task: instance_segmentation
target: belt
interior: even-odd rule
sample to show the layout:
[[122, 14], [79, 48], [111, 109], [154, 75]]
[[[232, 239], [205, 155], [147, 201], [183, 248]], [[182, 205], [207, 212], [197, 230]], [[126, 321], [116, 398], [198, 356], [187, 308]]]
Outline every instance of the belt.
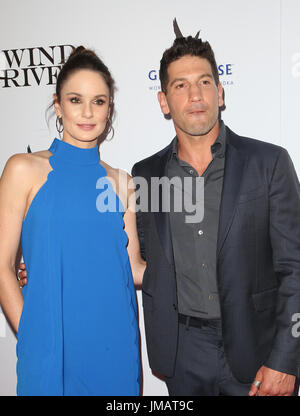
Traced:
[[221, 329], [221, 319], [207, 319], [189, 316], [181, 314], [178, 314], [179, 322], [180, 323], [186, 325], [186, 327], [190, 327], [188, 326], [199, 328], [208, 327], [212, 328]]

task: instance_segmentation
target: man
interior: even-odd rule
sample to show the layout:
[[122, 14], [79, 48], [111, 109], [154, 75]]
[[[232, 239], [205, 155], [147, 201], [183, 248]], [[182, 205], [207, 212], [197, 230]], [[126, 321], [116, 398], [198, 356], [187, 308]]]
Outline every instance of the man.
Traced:
[[[186, 223], [186, 212], [165, 212], [162, 208], [157, 212], [137, 212], [137, 219], [141, 250], [147, 264], [142, 287], [146, 337], [150, 368], [165, 377], [170, 395], [292, 395], [300, 364], [299, 338], [293, 329], [295, 316], [300, 310], [300, 193], [298, 180], [288, 153], [281, 147], [236, 135], [219, 119], [219, 110], [223, 105], [223, 92], [214, 55], [209, 43], [190, 37], [177, 37], [172, 47], [164, 52], [160, 65], [161, 88], [158, 97], [162, 112], [173, 119], [176, 136], [169, 146], [152, 156], [133, 165], [132, 176], [145, 178], [149, 185], [153, 177], [204, 179], [204, 217], [201, 223]], [[153, 197], [149, 186], [149, 201]]]

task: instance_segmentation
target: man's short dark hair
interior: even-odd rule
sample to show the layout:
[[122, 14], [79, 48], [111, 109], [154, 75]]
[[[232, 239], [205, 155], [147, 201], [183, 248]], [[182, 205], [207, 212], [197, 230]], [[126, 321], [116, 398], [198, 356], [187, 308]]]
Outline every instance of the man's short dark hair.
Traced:
[[164, 52], [163, 56], [160, 62], [160, 74], [161, 88], [164, 93], [168, 92], [167, 91], [168, 77], [168, 66], [173, 62], [187, 55], [194, 56], [208, 60], [211, 66], [212, 72], [216, 85], [220, 84], [219, 83], [219, 76], [218, 69], [213, 50], [208, 41], [204, 42], [200, 39], [195, 38], [191, 36], [186, 37], [182, 37], [176, 38], [172, 46]]

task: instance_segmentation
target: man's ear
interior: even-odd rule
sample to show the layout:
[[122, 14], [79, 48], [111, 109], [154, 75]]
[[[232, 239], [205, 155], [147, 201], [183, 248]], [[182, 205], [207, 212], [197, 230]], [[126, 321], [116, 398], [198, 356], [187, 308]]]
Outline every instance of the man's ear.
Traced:
[[219, 107], [221, 107], [221, 109], [224, 105], [224, 91], [222, 86], [220, 82], [219, 81], [218, 88], [218, 99]]
[[166, 95], [164, 92], [160, 91], [159, 93], [158, 91], [158, 99], [161, 109], [162, 113], [164, 114], [164, 118], [167, 120], [169, 120], [172, 118], [170, 112], [170, 111], [166, 97]]
[[170, 110], [168, 105], [165, 93], [161, 91], [159, 91], [157, 96], [161, 109], [161, 110], [164, 115], [168, 115], [170, 114]]

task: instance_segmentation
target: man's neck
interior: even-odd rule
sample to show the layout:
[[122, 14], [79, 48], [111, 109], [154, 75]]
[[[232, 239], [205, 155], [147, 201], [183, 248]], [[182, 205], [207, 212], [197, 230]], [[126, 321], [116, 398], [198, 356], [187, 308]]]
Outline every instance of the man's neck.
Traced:
[[219, 135], [220, 127], [218, 120], [215, 125], [206, 135], [200, 136], [191, 136], [186, 134], [181, 131], [176, 130], [177, 134], [178, 142], [178, 148], [177, 150], [178, 158], [187, 162], [193, 166], [197, 171], [200, 176], [206, 169], [208, 165], [212, 159], [211, 147], [214, 143]]

